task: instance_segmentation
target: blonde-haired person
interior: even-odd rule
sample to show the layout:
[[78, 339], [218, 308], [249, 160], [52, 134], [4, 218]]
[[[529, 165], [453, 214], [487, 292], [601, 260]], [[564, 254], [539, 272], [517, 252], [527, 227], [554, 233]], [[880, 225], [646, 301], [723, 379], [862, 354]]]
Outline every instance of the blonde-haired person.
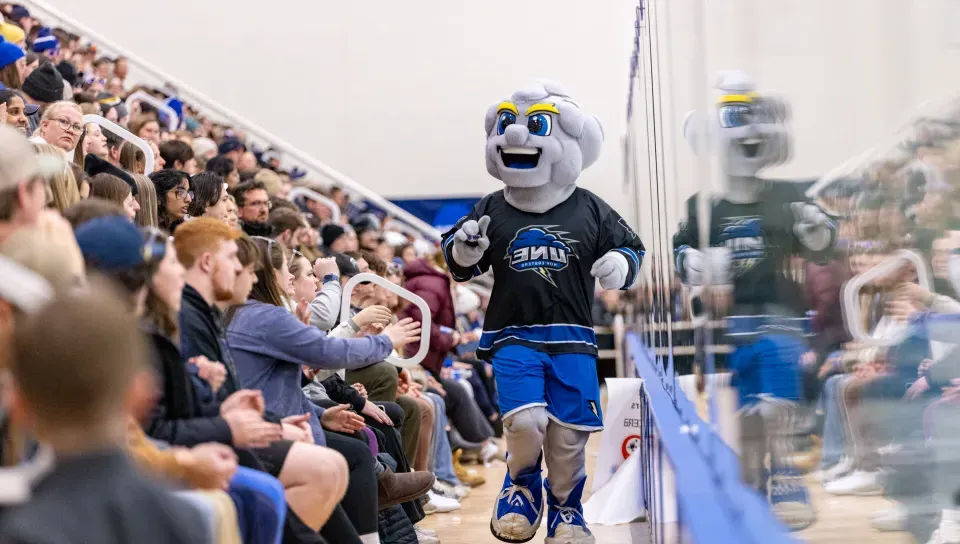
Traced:
[[283, 185], [283, 181], [277, 173], [269, 169], [264, 168], [258, 171], [254, 177], [254, 181], [263, 183], [267, 192], [270, 197], [274, 197], [280, 192]]
[[158, 228], [157, 203], [156, 190], [152, 181], [146, 176], [142, 174], [130, 174], [134, 180], [137, 188], [135, 199], [140, 208], [137, 212], [134, 220], [137, 226]]
[[83, 130], [82, 118], [83, 114], [78, 104], [68, 101], [58, 101], [47, 107], [41, 118], [39, 126], [34, 136], [31, 140], [34, 143], [48, 143], [60, 149], [67, 160], [70, 160], [82, 134]]
[[104, 160], [108, 159], [107, 139], [99, 124], [95, 123], [86, 123], [82, 134], [74, 152], [73, 158], [73, 162], [83, 167], [88, 154], [93, 154]]
[[[61, 213], [79, 202], [81, 198], [77, 182], [71, 167], [64, 161], [62, 170], [51, 177], [48, 186], [51, 190], [53, 206]], [[51, 157], [58, 160], [63, 161], [63, 155], [62, 151], [58, 148], [46, 143], [41, 144], [35, 143], [34, 147], [39, 155]]]
[[240, 229], [239, 218], [238, 214], [239, 210], [235, 198], [228, 193], [228, 197], [226, 218], [226, 222], [231, 228]]

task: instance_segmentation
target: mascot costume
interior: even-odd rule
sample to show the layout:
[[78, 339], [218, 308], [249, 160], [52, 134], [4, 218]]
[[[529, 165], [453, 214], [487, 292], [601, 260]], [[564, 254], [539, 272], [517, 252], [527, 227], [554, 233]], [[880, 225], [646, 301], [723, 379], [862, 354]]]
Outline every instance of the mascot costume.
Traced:
[[[596, 366], [597, 346], [592, 324], [591, 310], [597, 280], [603, 289], [627, 289], [635, 282], [645, 250], [638, 236], [608, 204], [575, 184], [582, 170], [597, 161], [604, 140], [600, 120], [585, 114], [557, 83], [543, 81], [515, 92], [511, 98], [490, 108], [485, 118], [487, 171], [505, 184], [504, 189], [486, 196], [443, 237], [442, 249], [454, 279], [462, 282], [493, 268], [494, 286], [477, 354], [493, 364], [507, 443], [508, 471], [492, 515], [491, 531], [504, 542], [527, 542], [534, 537], [547, 507], [548, 544], [589, 544], [596, 541], [582, 518], [581, 498], [585, 481], [585, 446], [590, 433], [603, 429]], [[547, 482], [542, 479], [541, 464], [544, 460], [549, 471]]]
[[708, 266], [713, 284], [733, 286], [724, 311], [728, 327], [722, 342], [735, 346], [727, 361], [740, 400], [740, 453], [743, 480], [769, 500], [776, 515], [792, 529], [801, 529], [816, 519], [802, 477], [790, 461], [795, 450], [802, 381], [801, 355], [809, 350], [806, 340], [806, 306], [801, 287], [790, 276], [790, 259], [795, 256], [821, 263], [829, 257], [836, 239], [836, 226], [822, 210], [806, 198], [794, 183], [765, 180], [757, 176], [762, 169], [788, 160], [790, 148], [787, 106], [783, 101], [758, 94], [749, 78], [738, 71], [720, 77], [718, 105], [705, 122], [696, 114], [688, 115], [683, 131], [697, 152], [699, 141], [709, 137], [720, 154], [725, 186], [710, 202], [709, 249], [700, 251], [696, 194], [687, 202], [688, 218], [673, 239], [677, 270], [686, 286], [701, 286]]

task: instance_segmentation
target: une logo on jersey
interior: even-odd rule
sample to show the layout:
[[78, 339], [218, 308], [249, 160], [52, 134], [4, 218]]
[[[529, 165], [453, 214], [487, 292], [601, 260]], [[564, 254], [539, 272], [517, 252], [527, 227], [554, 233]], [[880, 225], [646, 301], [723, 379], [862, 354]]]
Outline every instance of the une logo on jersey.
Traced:
[[510, 260], [510, 265], [514, 270], [521, 271], [534, 269], [543, 272], [550, 270], [558, 271], [566, 267], [570, 258], [576, 256], [570, 246], [574, 241], [562, 237], [568, 233], [551, 230], [556, 227], [540, 226], [522, 228], [510, 243], [506, 257]]
[[739, 218], [732, 218], [722, 227], [722, 236], [725, 246], [731, 250], [732, 266], [737, 276], [756, 266], [766, 256], [766, 243], [762, 227], [762, 218], [756, 217], [743, 217]]

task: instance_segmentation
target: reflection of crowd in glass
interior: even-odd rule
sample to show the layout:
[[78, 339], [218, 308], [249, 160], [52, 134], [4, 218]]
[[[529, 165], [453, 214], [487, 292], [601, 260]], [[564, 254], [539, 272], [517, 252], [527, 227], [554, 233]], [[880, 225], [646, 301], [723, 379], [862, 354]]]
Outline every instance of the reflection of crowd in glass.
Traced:
[[[810, 350], [802, 358], [804, 396], [810, 410], [798, 425], [797, 465], [811, 472], [807, 477], [819, 480], [829, 495], [846, 496], [884, 494], [894, 506], [871, 516], [873, 528], [884, 531], [909, 531], [921, 542], [960, 543], [960, 424], [960, 328], [960, 282], [960, 155], [960, 131], [955, 123], [926, 120], [914, 127], [911, 139], [851, 177], [834, 182], [818, 194], [819, 203], [837, 219], [840, 230], [834, 258], [821, 264], [794, 257], [782, 267], [808, 308]], [[665, 331], [669, 320], [673, 329], [671, 348], [692, 345], [690, 299], [675, 276], [667, 281], [656, 278], [617, 299], [607, 295], [597, 300], [598, 317], [617, 311], [630, 316], [653, 346], [668, 347]], [[918, 274], [909, 264], [865, 286], [858, 295], [859, 315], [865, 331], [874, 336], [900, 339], [891, 346], [883, 347], [853, 342], [845, 322], [840, 293], [846, 282], [892, 256], [897, 249], [919, 253], [932, 273], [932, 290], [918, 285]], [[678, 373], [691, 372], [678, 355]], [[723, 370], [723, 355], [717, 358], [718, 369]], [[722, 331], [722, 322], [711, 325]]]
[[[126, 59], [104, 56], [93, 44], [62, 29], [45, 27], [21, 5], [0, 5], [0, 319], [0, 542], [75, 542], [437, 543], [440, 536], [420, 525], [426, 515], [456, 511], [484, 476], [467, 464], [503, 461], [500, 418], [491, 367], [474, 356], [493, 282], [486, 276], [455, 287], [434, 244], [379, 210], [351, 200], [342, 188], [317, 184], [275, 150], [259, 148], [240, 129], [208, 119], [169, 89], [130, 85]], [[393, 364], [391, 356], [410, 356], [419, 349], [422, 312], [379, 284], [362, 281], [352, 292], [347, 315], [340, 315], [345, 283], [365, 272], [425, 298], [432, 314], [427, 357], [412, 368]], [[150, 153], [95, 123], [83, 121], [85, 115], [102, 116], [142, 139]], [[175, 128], [167, 111], [140, 100], [128, 109], [124, 99], [133, 91], [145, 91], [178, 113]], [[288, 198], [294, 187], [310, 187], [334, 204]]]

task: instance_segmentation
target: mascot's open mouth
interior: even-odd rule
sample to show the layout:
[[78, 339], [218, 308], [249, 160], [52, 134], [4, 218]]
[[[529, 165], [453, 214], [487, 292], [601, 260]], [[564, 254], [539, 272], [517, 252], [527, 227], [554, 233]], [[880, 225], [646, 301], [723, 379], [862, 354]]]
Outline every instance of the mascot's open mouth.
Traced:
[[498, 147], [498, 151], [505, 167], [519, 169], [532, 169], [537, 167], [541, 154], [541, 148], [511, 147]]
[[757, 138], [746, 138], [739, 140], [738, 143], [743, 153], [746, 158], [754, 158], [758, 156], [764, 140]]

